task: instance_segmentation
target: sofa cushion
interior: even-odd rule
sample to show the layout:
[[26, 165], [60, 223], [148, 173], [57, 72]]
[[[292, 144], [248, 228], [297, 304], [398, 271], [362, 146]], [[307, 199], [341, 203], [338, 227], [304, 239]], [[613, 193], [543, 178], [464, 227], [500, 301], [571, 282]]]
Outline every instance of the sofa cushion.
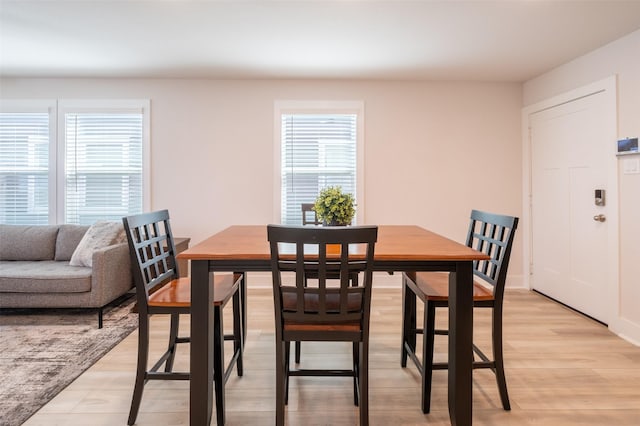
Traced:
[[0, 225], [0, 260], [53, 260], [55, 251], [57, 232], [58, 234], [58, 226], [40, 225], [36, 226], [8, 225]]
[[56, 241], [55, 255], [54, 260], [61, 261], [69, 261], [78, 245], [89, 228], [89, 225], [82, 225], [64, 224], [60, 226]]
[[91, 290], [91, 279], [92, 269], [87, 267], [78, 267], [70, 266], [68, 262], [48, 261], [0, 261], [0, 292], [31, 293], [70, 293], [87, 292]]
[[70, 265], [75, 266], [84, 266], [91, 267], [93, 252], [98, 249], [103, 248], [118, 242], [124, 231], [122, 223], [109, 221], [98, 221], [89, 227], [76, 248], [70, 260]]

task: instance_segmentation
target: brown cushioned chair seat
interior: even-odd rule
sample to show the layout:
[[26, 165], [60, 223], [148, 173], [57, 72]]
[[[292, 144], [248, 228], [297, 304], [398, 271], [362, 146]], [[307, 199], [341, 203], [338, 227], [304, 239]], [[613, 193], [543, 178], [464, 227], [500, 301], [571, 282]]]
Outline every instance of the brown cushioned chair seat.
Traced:
[[[283, 305], [284, 311], [296, 311], [297, 299], [297, 294], [292, 292], [283, 292]], [[319, 298], [317, 294], [309, 293], [305, 293], [305, 312], [317, 312], [319, 308]], [[327, 312], [339, 312], [339, 307], [340, 295], [337, 293], [329, 293], [326, 297], [326, 308]], [[347, 307], [350, 312], [358, 312], [361, 308], [361, 302], [362, 298], [360, 293], [353, 293], [348, 295], [347, 302]]]
[[[329, 331], [360, 331], [361, 327], [360, 321], [356, 321], [324, 323], [301, 323], [291, 320], [284, 319], [284, 329], [288, 331], [312, 331], [316, 330]], [[319, 308], [319, 296], [316, 294], [305, 293], [305, 311], [310, 312], [317, 312]], [[283, 293], [283, 311], [294, 311], [297, 303], [297, 293]], [[356, 312], [360, 310], [362, 300], [361, 293], [348, 294], [347, 305], [349, 311]], [[339, 313], [339, 294], [335, 293], [327, 294], [326, 307], [328, 312], [334, 311]]]

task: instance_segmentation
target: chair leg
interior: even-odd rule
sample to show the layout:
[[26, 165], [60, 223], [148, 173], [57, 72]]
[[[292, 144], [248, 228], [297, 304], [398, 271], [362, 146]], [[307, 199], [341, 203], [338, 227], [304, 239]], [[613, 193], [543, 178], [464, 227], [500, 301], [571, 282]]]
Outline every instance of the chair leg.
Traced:
[[173, 370], [173, 366], [175, 357], [177, 343], [176, 342], [178, 334], [179, 322], [179, 314], [175, 313], [171, 314], [170, 327], [170, 333], [167, 352], [169, 353], [165, 366], [165, 372], [170, 372]]
[[276, 342], [276, 426], [284, 426], [285, 402], [285, 365], [284, 356], [286, 343], [277, 337]]
[[435, 323], [435, 306], [427, 301], [425, 304], [424, 313], [423, 355], [422, 378], [422, 410], [425, 414], [430, 412], [430, 400], [432, 380], [434, 347]]
[[[294, 354], [295, 352], [294, 359], [296, 364], [300, 364], [301, 354], [301, 342], [299, 341], [295, 341], [294, 347], [295, 345]], [[308, 279], [306, 275], [305, 274], [304, 282], [304, 286], [307, 287], [308, 283]], [[287, 394], [288, 392], [288, 386], [287, 388]]]
[[149, 349], [149, 319], [147, 315], [139, 315], [138, 346], [137, 368], [136, 377], [128, 421], [128, 425], [132, 425], [135, 424], [141, 401], [146, 377], [146, 370], [148, 361]]
[[368, 426], [369, 422], [369, 415], [368, 404], [369, 400], [368, 395], [368, 362], [369, 364], [368, 355], [368, 337], [366, 337], [364, 342], [359, 342], [359, 366], [358, 370], [359, 374], [359, 378], [358, 382], [359, 386], [359, 396], [360, 394], [359, 402], [360, 422], [360, 426]]
[[353, 367], [354, 375], [354, 405], [359, 407], [359, 390], [358, 392], [359, 384], [358, 382], [359, 378], [359, 342], [353, 342], [352, 345]]
[[408, 278], [404, 277], [403, 282], [402, 296], [403, 304], [402, 317], [403, 325], [402, 330], [401, 353], [401, 367], [406, 368], [408, 354], [406, 346], [407, 344], [414, 354], [415, 353], [416, 343], [416, 295], [408, 286], [405, 281]]
[[295, 363], [298, 364], [300, 363], [301, 347], [301, 343], [300, 341], [296, 341], [295, 344]]
[[502, 312], [494, 307], [492, 311], [493, 315], [492, 322], [492, 335], [493, 353], [495, 365], [495, 371], [499, 393], [504, 410], [510, 411], [510, 404], [507, 389], [504, 367], [503, 351], [502, 332]]
[[224, 425], [225, 421], [225, 411], [224, 378], [225, 374], [224, 355], [224, 334], [222, 308], [221, 306], [214, 306], [214, 361], [214, 381], [216, 404], [216, 413], [217, 425], [220, 426]]
[[243, 376], [243, 352], [244, 348], [243, 321], [243, 303], [240, 291], [237, 291], [233, 297], [233, 318], [234, 354], [239, 353], [236, 361], [237, 375], [239, 376]]
[[289, 382], [290, 360], [290, 346], [292, 342], [288, 341], [284, 343], [284, 371], [285, 394], [284, 401], [284, 405], [288, 405], [289, 387]]

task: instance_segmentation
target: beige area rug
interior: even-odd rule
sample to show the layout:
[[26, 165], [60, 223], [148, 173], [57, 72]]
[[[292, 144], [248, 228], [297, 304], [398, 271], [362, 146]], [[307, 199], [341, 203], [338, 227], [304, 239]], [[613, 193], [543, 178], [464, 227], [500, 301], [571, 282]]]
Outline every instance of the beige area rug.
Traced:
[[123, 300], [118, 301], [105, 309], [103, 329], [98, 329], [97, 311], [84, 309], [0, 309], [0, 426], [16, 426], [20, 425], [133, 331], [138, 327], [137, 314], [131, 312], [136, 297], [128, 297]]

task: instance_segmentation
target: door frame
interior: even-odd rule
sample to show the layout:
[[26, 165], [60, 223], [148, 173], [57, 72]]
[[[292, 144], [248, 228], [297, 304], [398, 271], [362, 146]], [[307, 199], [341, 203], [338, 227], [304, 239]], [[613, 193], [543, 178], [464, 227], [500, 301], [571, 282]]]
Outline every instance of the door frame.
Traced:
[[525, 288], [531, 289], [532, 249], [532, 236], [533, 230], [531, 222], [532, 208], [532, 157], [530, 131], [530, 116], [535, 113], [601, 92], [605, 94], [604, 101], [607, 106], [607, 111], [603, 121], [610, 140], [610, 154], [606, 160], [606, 169], [608, 185], [607, 192], [607, 200], [608, 204], [607, 219], [609, 226], [607, 249], [608, 256], [606, 261], [607, 291], [608, 296], [607, 301], [608, 322], [610, 329], [619, 316], [619, 211], [618, 188], [618, 163], [616, 155], [617, 125], [617, 79], [615, 75], [558, 95], [523, 108], [522, 113], [522, 143], [523, 161], [522, 166], [523, 198], [521, 227], [523, 239], [523, 283]]

